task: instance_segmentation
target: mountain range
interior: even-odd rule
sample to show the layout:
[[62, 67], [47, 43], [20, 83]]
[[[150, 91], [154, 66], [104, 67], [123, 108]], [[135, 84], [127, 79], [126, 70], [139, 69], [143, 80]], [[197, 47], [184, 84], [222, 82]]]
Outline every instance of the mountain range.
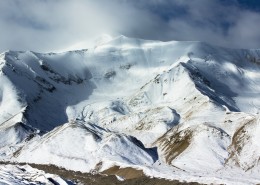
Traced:
[[[131, 179], [141, 172], [143, 176], [207, 184], [260, 184], [260, 134], [260, 49], [232, 49], [211, 45], [203, 42], [173, 41], [166, 42], [145, 40], [120, 36], [99, 43], [87, 49], [57, 53], [38, 53], [30, 51], [6, 51], [0, 55], [0, 160], [4, 163], [17, 163], [13, 168], [18, 169], [20, 163], [48, 165], [53, 165], [69, 170], [95, 174], [113, 174], [120, 180]], [[56, 183], [67, 184], [59, 177], [55, 176]], [[2, 166], [5, 170], [11, 167]], [[17, 182], [9, 180], [10, 184]]]

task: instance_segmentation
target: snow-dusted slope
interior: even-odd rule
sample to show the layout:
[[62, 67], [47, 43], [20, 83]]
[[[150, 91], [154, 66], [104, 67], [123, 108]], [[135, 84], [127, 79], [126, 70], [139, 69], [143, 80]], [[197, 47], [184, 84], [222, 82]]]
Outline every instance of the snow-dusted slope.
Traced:
[[93, 170], [100, 170], [108, 165], [108, 166], [117, 165], [152, 165], [157, 159], [156, 152], [151, 149], [145, 149], [141, 142], [132, 137], [120, 134], [113, 133], [102, 129], [94, 125], [88, 124], [83, 125], [82, 123], [67, 123], [44, 135], [42, 138], [36, 139], [31, 142], [26, 146], [21, 149], [17, 155], [17, 161], [22, 162], [48, 164], [52, 164], [72, 170], [85, 172], [89, 172]]
[[7, 127], [3, 126], [0, 126], [0, 135], [1, 139], [0, 144], [0, 159], [2, 159], [12, 156], [13, 152], [15, 152], [18, 148], [19, 150], [20, 145], [23, 145], [24, 142], [29, 141], [33, 136], [34, 138], [35, 130], [27, 126], [20, 122], [19, 122], [15, 124]]
[[49, 185], [57, 184], [62, 185], [66, 185], [70, 183], [68, 183], [58, 176], [56, 175], [46, 173], [40, 170], [35, 169], [31, 167], [28, 165], [19, 166], [13, 165], [0, 165], [0, 184], [7, 185], [26, 185], [31, 184], [40, 185], [44, 184]]
[[[260, 50], [236, 50], [223, 48], [200, 42], [170, 42], [148, 41], [121, 36], [102, 43], [86, 50], [43, 54], [32, 52], [22, 52], [8, 51], [0, 55], [0, 135], [5, 139], [1, 141], [1, 155], [3, 159], [47, 164], [49, 163], [75, 170], [88, 171], [96, 170], [101, 171], [114, 165], [123, 166], [130, 166], [141, 169], [148, 175], [173, 179], [177, 177], [168, 175], [171, 170], [176, 170], [184, 180], [188, 173], [205, 176], [207, 172], [213, 176], [218, 172], [224, 172], [220, 176], [227, 180], [231, 172], [235, 174], [238, 170], [240, 175], [248, 177], [243, 182], [258, 181], [259, 158], [258, 134], [260, 98]], [[239, 178], [234, 175], [229, 182], [235, 182]], [[211, 182], [205, 177], [201, 182]], [[77, 165], [84, 162], [84, 166]]]

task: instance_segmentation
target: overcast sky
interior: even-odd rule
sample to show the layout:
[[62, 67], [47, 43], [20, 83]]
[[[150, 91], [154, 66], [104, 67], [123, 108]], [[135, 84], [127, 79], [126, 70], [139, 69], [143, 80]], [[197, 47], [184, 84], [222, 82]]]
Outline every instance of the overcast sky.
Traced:
[[40, 52], [59, 51], [65, 50], [69, 48], [84, 47], [88, 47], [92, 41], [103, 34], [118, 35], [156, 40], [194, 40], [203, 41], [227, 47], [240, 48], [260, 48], [260, 0], [0, 0], [0, 51], [9, 50], [31, 50]]

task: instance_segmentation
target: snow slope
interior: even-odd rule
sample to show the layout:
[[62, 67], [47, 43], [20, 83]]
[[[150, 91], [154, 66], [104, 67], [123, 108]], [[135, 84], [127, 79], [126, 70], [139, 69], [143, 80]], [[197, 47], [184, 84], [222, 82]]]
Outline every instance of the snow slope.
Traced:
[[[53, 164], [72, 170], [86, 172], [90, 172], [94, 170], [99, 170], [107, 165], [119, 165], [122, 163], [125, 165], [152, 165], [157, 159], [156, 153], [151, 149], [145, 149], [141, 142], [132, 137], [120, 134], [113, 133], [100, 128], [94, 125], [78, 123], [67, 123], [44, 135], [40, 138], [34, 140], [20, 150], [17, 159], [18, 162], [26, 162], [46, 164]], [[126, 155], [126, 151], [130, 154], [132, 155]]]
[[35, 184], [40, 185], [44, 184], [49, 185], [57, 184], [62, 185], [66, 185], [69, 184], [58, 176], [52, 174], [48, 174], [40, 170], [35, 169], [31, 167], [28, 165], [19, 166], [13, 165], [0, 165], [0, 184], [7, 185], [22, 185]]
[[[217, 177], [215, 183], [229, 182], [252, 183], [259, 182], [259, 167], [258, 163], [260, 155], [258, 141], [260, 97], [260, 50], [248, 50], [230, 49], [214, 46], [201, 42], [171, 42], [149, 41], [121, 36], [100, 43], [91, 48], [85, 50], [71, 51], [63, 53], [44, 53], [8, 51], [0, 55], [0, 135], [5, 139], [0, 142], [1, 146], [0, 150], [2, 159], [7, 160], [47, 164], [50, 163], [70, 169], [87, 172], [92, 171], [102, 171], [115, 165], [125, 167], [131, 167], [142, 169], [147, 175], [184, 180], [188, 179], [211, 184], [210, 176]], [[170, 175], [173, 169], [177, 174]]]

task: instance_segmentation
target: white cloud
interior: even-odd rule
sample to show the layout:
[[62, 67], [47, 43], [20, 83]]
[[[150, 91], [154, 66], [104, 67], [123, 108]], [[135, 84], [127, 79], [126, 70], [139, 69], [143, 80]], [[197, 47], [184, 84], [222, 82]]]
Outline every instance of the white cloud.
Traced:
[[78, 47], [82, 46], [87, 47], [95, 38], [104, 33], [111, 34], [122, 34], [132, 37], [138, 37], [148, 39], [173, 40], [199, 40], [229, 47], [260, 47], [260, 36], [258, 23], [260, 19], [260, 13], [247, 10], [238, 6], [235, 0], [229, 1], [229, 4], [221, 4], [219, 0], [195, 0], [191, 1], [173, 0], [152, 0], [148, 1], [130, 0], [25, 0], [2, 0], [0, 4], [0, 51], [9, 49], [18, 50], [31, 50], [43, 52], [54, 51], [70, 48], [74, 45]]

